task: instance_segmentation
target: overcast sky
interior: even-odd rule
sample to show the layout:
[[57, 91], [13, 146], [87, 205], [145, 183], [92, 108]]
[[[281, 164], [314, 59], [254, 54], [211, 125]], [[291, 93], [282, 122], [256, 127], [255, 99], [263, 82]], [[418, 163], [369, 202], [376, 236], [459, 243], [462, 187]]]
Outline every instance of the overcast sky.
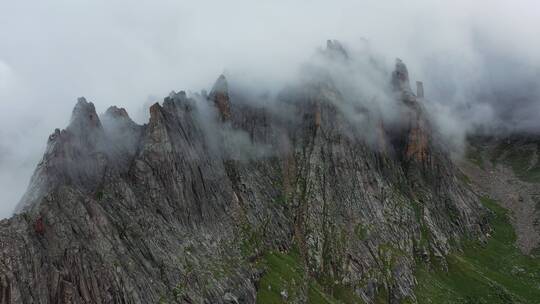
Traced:
[[[511, 117], [507, 120], [533, 129], [538, 127], [539, 106], [540, 26], [540, 4], [535, 0], [447, 1], [426, 0], [408, 1], [354, 1], [232, 0], [226, 1], [186, 0], [156, 1], [92, 0], [84, 1], [74, 0], [56, 1], [0, 0], [0, 218], [9, 216], [28, 183], [31, 173], [42, 155], [48, 135], [56, 128], [65, 128], [77, 96], [84, 96], [95, 104], [100, 113], [111, 104], [126, 107], [134, 119], [142, 123], [146, 115], [145, 105], [174, 90], [193, 90], [208, 89], [220, 73], [228, 71], [248, 76], [254, 85], [277, 86], [287, 82], [298, 66], [329, 38], [338, 39], [354, 47], [366, 38], [390, 66], [396, 56], [407, 62], [411, 78], [424, 80], [427, 97], [438, 100], [444, 106], [452, 105], [448, 115], [455, 109], [461, 109], [459, 119], [488, 121], [499, 112]], [[456, 123], [454, 118], [448, 121], [450, 128]], [[523, 100], [516, 105], [514, 99]]]

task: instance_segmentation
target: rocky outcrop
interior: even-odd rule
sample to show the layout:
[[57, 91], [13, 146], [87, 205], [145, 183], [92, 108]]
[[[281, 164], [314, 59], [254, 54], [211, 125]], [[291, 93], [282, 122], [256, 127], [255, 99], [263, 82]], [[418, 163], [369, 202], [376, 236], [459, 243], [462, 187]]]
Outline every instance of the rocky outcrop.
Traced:
[[423, 83], [421, 81], [417, 81], [416, 84], [417, 92], [416, 96], [418, 97], [416, 98], [423, 99], [424, 97], [424, 90]]
[[396, 59], [395, 69], [392, 74], [392, 84], [396, 91], [405, 95], [412, 94], [412, 90], [411, 90], [408, 72], [407, 68], [401, 59]]
[[215, 104], [223, 121], [229, 120], [231, 115], [231, 107], [229, 94], [227, 81], [224, 75], [220, 75], [213, 87], [210, 94], [210, 98]]
[[[392, 304], [407, 299], [414, 302], [414, 267], [417, 259], [444, 263], [444, 256], [464, 237], [482, 237], [485, 226], [484, 212], [471, 192], [460, 184], [454, 167], [439, 145], [418, 100], [410, 92], [406, 66], [399, 61], [392, 81], [396, 86], [396, 103], [403, 108], [406, 127], [398, 130], [379, 125], [380, 148], [374, 148], [336, 106], [345, 100], [332, 82], [319, 81], [286, 90], [280, 97], [279, 105], [290, 110], [292, 119], [284, 119], [273, 112], [250, 104], [232, 101], [225, 76], [220, 76], [208, 97], [214, 108], [207, 109], [206, 98], [190, 98], [183, 92], [170, 94], [163, 102], [151, 106], [149, 123], [140, 127], [132, 121], [124, 110], [112, 106], [101, 118], [97, 116], [93, 105], [81, 99], [76, 105], [70, 125], [63, 131], [55, 131], [16, 216], [0, 222], [0, 303], [148, 303], [162, 301], [182, 303], [254, 303], [264, 269], [258, 261], [269, 250], [298, 250], [309, 281], [337, 283], [368, 303], [379, 297]], [[307, 291], [301, 288], [297, 302], [309, 301]], [[217, 117], [202, 112], [216, 110]], [[338, 48], [334, 42], [328, 47]]]
[[338, 58], [349, 59], [349, 55], [345, 48], [341, 43], [340, 41], [336, 40], [327, 40], [327, 43], [325, 51], [326, 53], [327, 54], [335, 58], [337, 57]]
[[36, 207], [49, 190], [65, 185], [69, 185], [92, 192], [96, 189], [104, 173], [106, 164], [106, 152], [107, 140], [102, 126], [93, 104], [80, 97], [74, 109], [69, 125], [65, 130], [56, 129], [49, 137], [46, 150], [43, 159], [39, 164], [31, 180], [29, 189], [23, 197], [17, 208], [18, 213]]

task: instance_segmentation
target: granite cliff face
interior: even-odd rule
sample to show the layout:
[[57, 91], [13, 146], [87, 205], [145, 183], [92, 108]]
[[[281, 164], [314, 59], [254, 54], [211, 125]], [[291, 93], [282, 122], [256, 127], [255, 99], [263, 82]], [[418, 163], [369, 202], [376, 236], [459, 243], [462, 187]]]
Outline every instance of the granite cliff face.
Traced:
[[[81, 97], [74, 109], [71, 122], [65, 130], [57, 130], [50, 136], [45, 154], [36, 171], [14, 217], [0, 222], [0, 303], [155, 303], [160, 301], [183, 303], [261, 303], [260, 292], [271, 290], [272, 286], [260, 283], [269, 270], [263, 259], [270, 252], [296, 253], [302, 280], [295, 281], [294, 290], [279, 290], [281, 300], [296, 303], [314, 303], [313, 286], [322, 294], [333, 295], [337, 287], [350, 293], [351, 299], [371, 303], [376, 300], [391, 303], [416, 302], [414, 267], [418, 262], [445, 264], [445, 256], [465, 238], [483, 239], [489, 228], [486, 222], [486, 212], [472, 192], [462, 184], [419, 99], [412, 93], [405, 65], [399, 60], [390, 82], [405, 123], [398, 127], [387, 127], [380, 121], [376, 130], [359, 129], [347, 120], [339, 105], [346, 102], [331, 80], [313, 81], [285, 90], [277, 103], [289, 112], [286, 118], [262, 106], [239, 99], [235, 100], [224, 76], [220, 76], [210, 94], [187, 96], [184, 92], [172, 93], [163, 102], [150, 106], [150, 122], [141, 126], [132, 121], [125, 110], [113, 107], [100, 117], [92, 104]], [[343, 60], [349, 60], [339, 42], [329, 42], [328, 52], [344, 52]], [[377, 144], [366, 141], [365, 133], [377, 133]]]

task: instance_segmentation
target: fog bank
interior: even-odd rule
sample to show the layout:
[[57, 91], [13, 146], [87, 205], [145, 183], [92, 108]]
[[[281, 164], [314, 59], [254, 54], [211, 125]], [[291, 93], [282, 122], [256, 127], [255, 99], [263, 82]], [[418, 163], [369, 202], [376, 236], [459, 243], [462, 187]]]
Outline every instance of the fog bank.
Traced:
[[[162, 98], [172, 90], [192, 90], [209, 89], [219, 74], [226, 73], [255, 87], [277, 90], [293, 80], [298, 70], [327, 39], [338, 39], [353, 49], [362, 49], [367, 44], [385, 68], [392, 67], [397, 56], [408, 65], [411, 82], [422, 80], [434, 115], [445, 136], [458, 143], [466, 132], [480, 127], [489, 132], [502, 129], [540, 131], [540, 85], [540, 40], [537, 35], [540, 24], [540, 3], [531, 0], [505, 1], [432, 1], [425, 0], [401, 1], [285, 1], [281, 0], [265, 1], [232, 0], [224, 2], [203, 0], [193, 1], [81, 1], [38, 1], [20, 0], [0, 2], [0, 175], [0, 218], [9, 216], [27, 185], [32, 171], [42, 155], [47, 137], [56, 127], [65, 128], [77, 96], [84, 96], [95, 104], [99, 113], [110, 105], [125, 107], [135, 121], [144, 123], [147, 115], [146, 105]], [[365, 78], [359, 77], [359, 88], [366, 88]]]

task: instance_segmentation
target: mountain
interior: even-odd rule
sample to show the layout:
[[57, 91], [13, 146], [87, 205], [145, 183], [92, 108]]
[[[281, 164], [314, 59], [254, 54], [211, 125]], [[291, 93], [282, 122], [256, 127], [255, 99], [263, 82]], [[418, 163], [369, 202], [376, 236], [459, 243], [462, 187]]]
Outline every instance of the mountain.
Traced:
[[492, 197], [496, 199], [506, 208], [512, 212], [512, 221], [517, 234], [517, 244], [522, 251], [528, 254], [534, 254], [540, 246], [540, 163], [537, 156], [540, 151], [540, 136], [535, 134], [517, 133], [511, 133], [497, 136], [482, 136], [478, 135], [470, 137], [467, 154], [468, 162], [462, 165], [463, 171], [475, 181], [481, 192], [487, 193]]
[[[410, 87], [407, 66], [399, 59], [388, 82], [401, 122], [392, 124], [365, 109], [359, 109], [373, 127], [369, 129], [348, 119], [343, 109], [347, 101], [332, 78], [323, 73], [284, 90], [271, 108], [249, 100], [249, 96], [235, 90], [224, 75], [220, 76], [209, 94], [172, 93], [161, 102], [151, 106], [149, 123], [138, 126], [122, 108], [112, 107], [99, 117], [92, 103], [81, 97], [74, 108], [70, 124], [63, 130], [55, 130], [48, 140], [46, 150], [13, 217], [0, 222], [0, 303], [405, 303], [428, 302], [442, 283], [428, 290], [434, 281], [454, 272], [455, 260], [468, 253], [473, 244], [490, 244], [494, 228], [493, 216], [499, 214], [483, 204], [478, 191], [463, 176], [463, 169], [455, 165], [423, 105], [423, 86], [419, 83], [419, 98]], [[332, 60], [352, 60], [338, 41], [329, 41], [326, 53]], [[452, 294], [447, 301], [466, 301], [468, 295]]]

